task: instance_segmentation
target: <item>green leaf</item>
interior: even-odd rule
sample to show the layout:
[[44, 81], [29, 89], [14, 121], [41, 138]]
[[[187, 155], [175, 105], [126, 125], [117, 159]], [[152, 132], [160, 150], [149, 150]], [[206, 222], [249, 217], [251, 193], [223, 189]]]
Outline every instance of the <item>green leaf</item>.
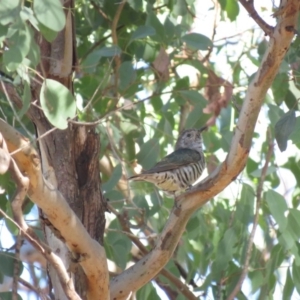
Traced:
[[[159, 300], [161, 299], [157, 293], [156, 288], [152, 287], [152, 288], [147, 299], [148, 300]], [[176, 299], [180, 300], [179, 298]]]
[[41, 23], [38, 24], [40, 31], [45, 39], [49, 42], [51, 43], [52, 42], [55, 40], [58, 34], [58, 32], [51, 29], [45, 26]]
[[135, 81], [136, 77], [136, 72], [133, 67], [131, 61], [126, 61], [122, 63], [119, 69], [119, 79], [120, 77], [119, 83], [119, 87], [121, 90], [125, 90], [129, 85]]
[[111, 176], [108, 181], [103, 184], [102, 187], [103, 191], [108, 192], [112, 190], [116, 185], [120, 179], [122, 175], [122, 168], [121, 164], [118, 164], [114, 169], [111, 175]]
[[114, 220], [115, 221], [112, 221], [109, 228], [118, 231], [120, 230], [120, 232], [117, 233], [112, 231], [108, 231], [106, 238], [106, 243], [110, 245], [112, 247], [108, 250], [112, 250], [110, 254], [113, 256], [113, 259], [120, 268], [124, 269], [126, 266], [128, 258], [132, 245], [130, 240], [125, 236], [121, 232], [120, 228], [118, 221]]
[[260, 270], [256, 270], [254, 271], [250, 271], [248, 275], [251, 281], [252, 289], [252, 291], [250, 292], [255, 293], [264, 283], [264, 278], [262, 272]]
[[276, 105], [270, 104], [269, 105], [268, 104], [269, 108], [268, 114], [271, 124], [276, 124], [277, 121], [284, 115], [284, 111]]
[[[15, 256], [13, 253], [5, 252], [0, 252], [0, 269], [3, 274], [9, 277], [13, 277], [14, 273], [14, 265], [16, 261]], [[23, 266], [22, 262], [19, 261], [19, 276], [23, 271]]]
[[97, 51], [98, 55], [104, 57], [111, 57], [115, 56], [120, 55], [122, 51], [121, 50], [118, 46], [113, 46], [109, 47], [104, 47], [98, 50]]
[[272, 90], [274, 98], [274, 99], [277, 105], [280, 105], [283, 101], [289, 89], [289, 83], [288, 85], [289, 80], [288, 75], [285, 73], [279, 73], [275, 78], [272, 84]]
[[152, 40], [155, 40], [163, 43], [165, 38], [165, 32], [164, 27], [157, 17], [153, 12], [154, 11], [150, 11], [147, 16], [146, 22], [146, 26], [151, 26], [155, 31], [155, 35], [152, 35]]
[[226, 0], [226, 10], [228, 18], [232, 21], [236, 20], [237, 15], [238, 17], [239, 12], [239, 8], [238, 1], [236, 0]]
[[298, 109], [298, 103], [297, 99], [293, 93], [292, 94], [291, 90], [288, 90], [286, 95], [285, 96], [284, 101], [288, 108], [291, 109]]
[[288, 222], [286, 230], [288, 230], [291, 236], [294, 238], [295, 242], [296, 242], [299, 240], [300, 236], [300, 211], [299, 211], [296, 209], [290, 209], [287, 218], [287, 222]]
[[149, 296], [154, 288], [152, 285], [152, 284], [149, 283], [145, 285], [140, 289], [138, 290], [136, 295], [137, 299], [149, 299]]
[[76, 103], [74, 98], [70, 91], [67, 88], [57, 81], [50, 79], [46, 79], [43, 84], [40, 92], [40, 96], [41, 106], [47, 118], [51, 124], [60, 129], [66, 129], [68, 126], [68, 118], [74, 118], [76, 114]]
[[296, 289], [299, 295], [300, 293], [300, 269], [296, 264], [294, 260], [292, 268], [293, 283], [295, 284]]
[[24, 88], [23, 95], [21, 96], [23, 104], [22, 108], [19, 112], [18, 114], [21, 119], [25, 113], [26, 113], [30, 106], [31, 100], [31, 92], [29, 84], [25, 81], [24, 82]]
[[233, 228], [228, 228], [230, 229], [227, 229], [223, 237], [219, 243], [218, 245], [217, 256], [215, 262], [215, 264], [213, 264], [213, 272], [215, 277], [218, 278], [220, 277], [222, 272], [227, 266], [227, 265], [232, 258], [233, 256], [235, 243], [237, 242], [237, 237], [235, 233]]
[[145, 25], [137, 28], [136, 31], [133, 32], [129, 42], [133, 41], [134, 40], [145, 38], [145, 37], [154, 35], [156, 33], [155, 29], [151, 26], [147, 25]]
[[1, 25], [1, 22], [0, 25], [0, 43], [2, 43], [6, 38], [8, 30], [8, 27], [6, 26]]
[[200, 234], [199, 230], [200, 226], [200, 222], [197, 216], [195, 215], [189, 220], [187, 224], [186, 229], [188, 233], [189, 239], [194, 239]]
[[285, 151], [287, 147], [287, 143], [289, 136], [293, 131], [295, 127], [296, 123], [296, 117], [295, 112], [294, 110], [290, 110], [290, 111], [284, 114], [281, 118], [275, 125], [275, 137], [278, 144], [278, 146], [281, 151], [281, 152]]
[[38, 31], [39, 29], [38, 22], [36, 18], [32, 9], [28, 7], [24, 6], [23, 6], [20, 12], [20, 16], [23, 21], [25, 22], [29, 21], [34, 28]]
[[266, 200], [267, 202], [272, 215], [277, 223], [278, 223], [280, 231], [283, 232], [285, 229], [287, 225], [287, 220], [285, 216], [285, 213], [288, 208], [285, 200], [283, 196], [272, 190], [268, 190], [266, 193]]
[[[186, 128], [200, 127], [204, 125], [210, 116], [211, 115], [205, 114], [203, 113], [203, 109], [207, 106], [207, 102], [203, 96], [198, 92], [193, 90], [188, 90], [190, 91], [180, 91], [178, 94], [183, 98], [185, 102], [190, 101], [192, 105], [194, 105], [193, 109], [188, 116], [187, 120], [186, 121]], [[178, 102], [178, 98], [176, 102]]]
[[184, 0], [176, 0], [178, 1], [174, 1], [173, 15], [174, 14], [176, 16], [182, 16], [186, 15], [188, 11], [188, 7], [186, 1]]
[[10, 37], [9, 42], [10, 40], [10, 46], [8, 50], [4, 51], [3, 58], [4, 63], [9, 71], [15, 71], [22, 62], [25, 57], [28, 53], [30, 49], [30, 46], [32, 41], [29, 29], [28, 28], [24, 23], [18, 23], [17, 28], [19, 29]]
[[[262, 173], [262, 169], [256, 169], [255, 171], [251, 172], [251, 174], [250, 175], [257, 178], [260, 178]], [[269, 175], [277, 171], [277, 168], [273, 166], [269, 166], [271, 167], [268, 167], [266, 174], [267, 175]]]
[[15, 20], [18, 16], [21, 8], [19, 0], [1, 0], [0, 11], [0, 24], [5, 25], [15, 21]]
[[[11, 292], [0, 292], [0, 299], [3, 300], [9, 300], [13, 299], [13, 293]], [[22, 300], [22, 298], [18, 293], [17, 296], [17, 300]]]
[[291, 276], [290, 269], [291, 268], [287, 268], [286, 277], [286, 279], [283, 291], [282, 299], [291, 299], [292, 295], [294, 291], [295, 285]]
[[251, 222], [253, 221], [254, 211], [254, 203], [255, 193], [253, 189], [250, 185], [244, 183], [243, 186], [240, 199], [239, 205], [237, 205], [236, 214], [237, 218], [239, 219], [241, 223], [247, 225]]
[[187, 34], [182, 37], [182, 41], [186, 43], [188, 47], [192, 49], [193, 50], [208, 50], [213, 45], [211, 40], [207, 37], [201, 34], [197, 33], [189, 33], [191, 34]]
[[201, 104], [206, 105], [207, 103], [207, 102], [203, 96], [198, 92], [194, 90], [190, 90], [186, 91], [179, 91], [179, 94], [185, 99], [191, 101], [191, 103], [195, 105], [196, 104], [203, 103]]
[[124, 270], [126, 266], [128, 258], [127, 258], [130, 252], [131, 243], [127, 240], [129, 239], [122, 239], [120, 238], [118, 242], [112, 245], [113, 252], [114, 254], [114, 261], [120, 268]]
[[91, 52], [83, 61], [81, 65], [82, 70], [86, 73], [94, 73], [101, 57], [99, 50], [94, 50], [96, 51]]
[[[6, 226], [8, 230], [9, 230], [12, 235], [17, 235], [19, 233], [19, 229], [18, 228], [16, 224], [9, 219], [7, 218], [6, 217], [5, 222]], [[13, 219], [13, 215], [12, 210], [11, 203], [12, 202], [8, 201], [6, 203], [6, 211], [7, 215]], [[1, 271], [1, 267], [0, 269]]]
[[137, 159], [144, 169], [149, 169], [149, 168], [154, 166], [154, 165], [157, 161], [160, 147], [158, 139], [151, 139], [142, 145], [141, 146], [140, 152], [137, 155]]
[[33, 8], [36, 17], [39, 22], [53, 31], [59, 32], [60, 31], [65, 27], [65, 24], [66, 20], [62, 5], [60, 1], [58, 0], [34, 0], [33, 3]]

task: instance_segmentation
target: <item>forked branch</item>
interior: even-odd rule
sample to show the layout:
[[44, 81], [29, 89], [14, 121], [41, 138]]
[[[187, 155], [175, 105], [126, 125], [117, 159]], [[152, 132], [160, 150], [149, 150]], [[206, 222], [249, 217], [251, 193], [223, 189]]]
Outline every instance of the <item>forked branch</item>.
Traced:
[[[53, 226], [59, 231], [70, 251], [74, 253], [76, 257], [80, 257], [80, 263], [86, 275], [88, 282], [87, 299], [109, 299], [109, 282], [107, 265], [105, 252], [103, 247], [90, 237], [83, 225], [72, 210], [65, 199], [59, 191], [46, 181], [42, 174], [39, 157], [35, 149], [31, 147], [29, 141], [22, 136], [19, 132], [5, 122], [4, 120], [0, 119], [0, 132], [5, 140], [10, 153], [18, 149], [13, 156], [13, 160], [21, 174], [26, 173], [29, 184], [28, 188], [21, 190], [22, 194], [18, 194], [20, 198], [27, 194], [33, 202], [41, 208]], [[46, 258], [56, 264], [61, 264], [57, 260], [52, 251], [40, 248], [40, 251], [44, 251], [44, 255], [50, 255]], [[21, 228], [28, 226], [18, 211], [15, 217], [18, 219], [17, 222], [22, 224]], [[15, 211], [20, 210], [19, 203], [15, 201], [16, 205]], [[66, 284], [70, 284], [67, 280]]]
[[255, 9], [254, 4], [254, 0], [238, 0], [247, 11], [252, 19], [256, 22], [265, 33], [265, 35], [272, 36], [274, 29], [274, 28], [265, 22], [259, 15]]
[[154, 249], [134, 265], [111, 280], [111, 299], [125, 299], [133, 291], [137, 290], [159, 273], [171, 257], [190, 217], [194, 211], [198, 209], [220, 192], [234, 180], [245, 167], [250, 149], [253, 134], [257, 119], [266, 94], [274, 79], [278, 71], [282, 61], [293, 39], [299, 13], [299, 0], [283, 0], [281, 4], [281, 11], [278, 17], [278, 22], [270, 39], [269, 46], [265, 54], [261, 64], [254, 78], [250, 84], [243, 104], [232, 141], [230, 150], [224, 162], [211, 174], [200, 183], [200, 184], [178, 198], [169, 218], [161, 234], [158, 238]]
[[[68, 299], [76, 300], [80, 300], [80, 298], [76, 292], [71, 278], [68, 273], [60, 258], [55, 254], [47, 246], [43, 244], [35, 234], [32, 229], [28, 226], [24, 219], [22, 208], [23, 203], [27, 193], [29, 186], [29, 178], [23, 175], [19, 169], [13, 158], [9, 157], [9, 166], [8, 170], [10, 173], [17, 187], [11, 203], [14, 220], [11, 219], [4, 211], [0, 210], [0, 213], [6, 218], [13, 222], [20, 229], [20, 234], [25, 236], [25, 237], [47, 260], [54, 268], [59, 279], [63, 289]], [[0, 133], [0, 141], [1, 153], [6, 152], [7, 154], [5, 157], [9, 156], [8, 150], [5, 141]], [[16, 297], [16, 293], [12, 296]]]

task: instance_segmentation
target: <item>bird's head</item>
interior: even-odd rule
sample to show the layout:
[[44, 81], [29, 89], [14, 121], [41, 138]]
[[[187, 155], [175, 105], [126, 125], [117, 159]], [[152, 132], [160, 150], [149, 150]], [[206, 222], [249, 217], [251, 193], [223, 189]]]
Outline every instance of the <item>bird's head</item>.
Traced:
[[175, 148], [176, 150], [180, 148], [187, 148], [199, 151], [202, 151], [202, 137], [201, 133], [208, 128], [206, 126], [199, 129], [187, 129], [182, 132], [179, 137], [176, 143]]

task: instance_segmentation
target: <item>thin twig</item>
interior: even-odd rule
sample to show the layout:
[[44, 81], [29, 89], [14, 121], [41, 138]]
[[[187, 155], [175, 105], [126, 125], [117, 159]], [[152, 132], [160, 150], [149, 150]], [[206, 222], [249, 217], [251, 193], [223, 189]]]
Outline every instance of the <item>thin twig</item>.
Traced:
[[13, 274], [12, 293], [12, 300], [17, 300], [18, 298], [18, 284], [20, 273], [20, 263], [19, 265], [20, 257], [20, 249], [22, 245], [22, 237], [20, 232], [19, 232], [16, 238], [15, 250], [15, 254], [14, 267]]
[[268, 168], [273, 152], [274, 145], [273, 144], [269, 127], [267, 133], [267, 138], [269, 147], [265, 159], [265, 163], [262, 169], [261, 176], [257, 187], [256, 198], [256, 209], [254, 218], [253, 225], [249, 238], [246, 250], [246, 254], [243, 269], [239, 279], [235, 287], [227, 299], [228, 300], [233, 300], [239, 292], [248, 272], [251, 255], [252, 252], [253, 242], [255, 234], [259, 219], [259, 212], [262, 200], [263, 185], [267, 172]]
[[[219, 11], [220, 5], [218, 1], [214, 1], [214, 0], [212, 1], [215, 7], [214, 22], [213, 27], [213, 31], [211, 39], [212, 43], [214, 43], [214, 41], [216, 33], [217, 24], [219, 13]], [[209, 60], [209, 58], [214, 48], [213, 46], [209, 48], [207, 53], [200, 61], [203, 63]]]
[[35, 287], [30, 283], [26, 281], [22, 278], [20, 277], [18, 280], [20, 284], [21, 284], [31, 291], [35, 292], [38, 297], [42, 300], [48, 300], [48, 299], [50, 300], [50, 296], [49, 298], [46, 293], [41, 291], [41, 290]]
[[89, 108], [98, 92], [105, 80], [105, 78], [109, 76], [108, 74], [110, 70], [112, 64], [112, 60], [110, 60], [108, 68], [106, 73], [103, 77], [103, 78], [99, 83], [99, 84], [95, 90], [92, 96], [84, 108], [83, 107], [83, 112], [86, 112], [88, 108]]
[[271, 36], [272, 36], [274, 29], [275, 28], [271, 26], [264, 21], [258, 14], [254, 7], [254, 0], [239, 0], [239, 1], [244, 8], [246, 9], [250, 16], [260, 27], [265, 33], [266, 35]]
[[31, 136], [31, 134], [21, 120], [14, 107], [11, 100], [8, 92], [7, 91], [5, 84], [1, 80], [1, 85], [6, 98], [13, 112], [15, 117], [20, 124], [23, 129], [27, 134], [29, 136]]
[[[112, 26], [111, 27], [113, 44], [117, 46], [118, 44], [117, 27], [120, 17], [122, 11], [127, 0], [123, 0], [119, 5], [116, 12], [112, 22]], [[118, 87], [119, 70], [121, 63], [121, 59], [119, 55], [117, 55], [114, 57], [115, 65], [115, 82], [114, 80], [115, 86], [115, 90], [117, 93]]]
[[35, 142], [39, 141], [40, 140], [48, 135], [58, 129], [59, 128], [54, 127], [53, 128], [47, 131], [43, 134], [36, 138], [31, 140], [31, 141], [27, 142], [29, 143], [21, 147], [10, 153], [11, 157], [12, 156], [21, 151], [25, 148], [34, 143]]
[[[108, 139], [115, 157], [118, 161], [122, 167], [122, 170], [124, 170], [127, 179], [129, 177], [128, 174], [127, 170], [122, 160], [119, 155], [118, 156], [117, 150], [115, 147], [115, 142], [114, 142], [109, 130], [110, 126], [109, 127], [110, 123], [108, 122], [106, 127], [106, 131]], [[129, 186], [129, 182], [128, 180], [126, 181], [127, 183], [126, 200], [128, 204], [130, 204], [129, 203], [139, 211], [140, 210], [131, 199], [130, 187]]]

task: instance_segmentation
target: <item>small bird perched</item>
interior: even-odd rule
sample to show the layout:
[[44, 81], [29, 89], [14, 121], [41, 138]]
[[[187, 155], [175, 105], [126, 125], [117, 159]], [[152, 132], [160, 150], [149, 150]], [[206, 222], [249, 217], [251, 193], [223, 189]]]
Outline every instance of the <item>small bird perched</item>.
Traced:
[[180, 135], [175, 146], [175, 151], [165, 157], [152, 168], [144, 171], [140, 174], [130, 177], [129, 180], [140, 181], [145, 181], [153, 183], [160, 189], [164, 191], [168, 195], [176, 196], [182, 191], [190, 187], [201, 175], [205, 166], [205, 160], [202, 147], [202, 139], [201, 132], [208, 128], [206, 126], [200, 129], [188, 129], [183, 131]]

